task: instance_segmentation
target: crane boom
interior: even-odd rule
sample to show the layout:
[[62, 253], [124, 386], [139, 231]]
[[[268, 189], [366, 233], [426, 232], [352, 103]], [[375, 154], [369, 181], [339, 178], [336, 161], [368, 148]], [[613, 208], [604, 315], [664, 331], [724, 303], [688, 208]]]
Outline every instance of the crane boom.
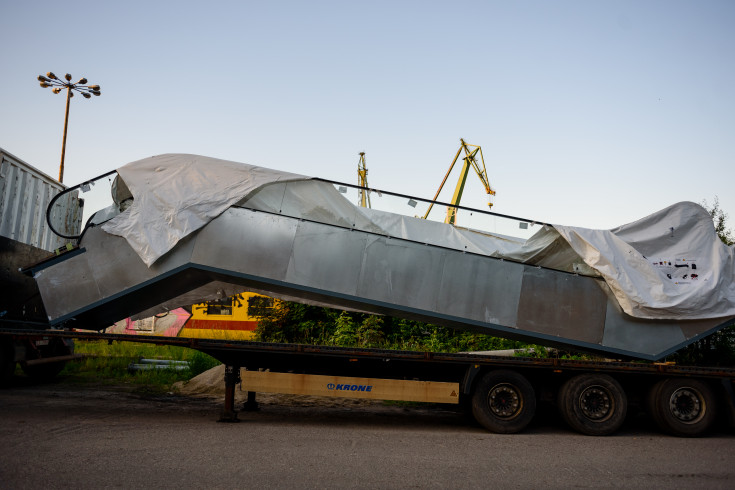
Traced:
[[[488, 179], [482, 151], [480, 146], [467, 144], [463, 139], [460, 139], [461, 145], [457, 152], [432, 201], [436, 201], [456, 163], [464, 150], [465, 154], [461, 171], [454, 193], [450, 202], [452, 206], [447, 209], [447, 215], [444, 223], [455, 224], [456, 220], [457, 206], [460, 204], [470, 167], [474, 169], [481, 181], [485, 189], [488, 196], [494, 196], [495, 192], [491, 187]], [[426, 220], [433, 206], [433, 202], [429, 207], [423, 218]], [[487, 206], [492, 207], [493, 203], [489, 201]], [[480, 158], [478, 163], [477, 157], [478, 153]]]

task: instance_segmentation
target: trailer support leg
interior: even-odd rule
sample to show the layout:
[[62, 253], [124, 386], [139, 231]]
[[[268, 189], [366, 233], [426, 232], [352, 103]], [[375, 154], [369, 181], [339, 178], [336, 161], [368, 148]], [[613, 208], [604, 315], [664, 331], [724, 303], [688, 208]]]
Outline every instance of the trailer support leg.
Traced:
[[256, 392], [248, 391], [247, 394], [247, 399], [243, 406], [243, 411], [259, 411], [259, 406], [256, 400]]
[[235, 387], [240, 381], [240, 367], [233, 365], [226, 365], [224, 378], [225, 384], [225, 402], [224, 409], [218, 422], [226, 422], [235, 423], [240, 421], [234, 408], [235, 392]]

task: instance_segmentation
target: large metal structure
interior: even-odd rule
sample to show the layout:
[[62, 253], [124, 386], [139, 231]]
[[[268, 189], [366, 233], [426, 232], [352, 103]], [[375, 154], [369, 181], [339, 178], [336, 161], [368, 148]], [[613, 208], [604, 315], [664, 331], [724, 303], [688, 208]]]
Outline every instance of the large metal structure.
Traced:
[[[4, 237], [41, 250], [52, 251], [65, 245], [67, 241], [52, 232], [46, 223], [47, 207], [55, 196], [67, 187], [0, 147], [0, 236]], [[79, 232], [82, 218], [81, 213], [82, 204], [78, 200], [78, 192], [66, 193], [64, 199], [56, 200], [55, 205], [59, 211], [53, 213], [53, 228]]]
[[638, 319], [624, 313], [603, 279], [502, 259], [393, 234], [369, 221], [361, 221], [354, 205], [355, 215], [337, 219], [328, 213], [311, 213], [297, 197], [316, 190], [323, 195], [335, 195], [349, 185], [316, 179], [268, 185], [268, 193], [282, 197], [277, 211], [257, 205], [258, 199], [247, 200], [226, 210], [202, 229], [188, 236], [149, 268], [124, 239], [95, 227], [87, 228], [77, 250], [49, 265], [40, 264], [33, 269], [52, 326], [68, 324], [100, 329], [120, 319], [154, 308], [170, 308], [208, 299], [223, 298], [245, 290], [336, 307], [411, 318], [477, 332], [619, 356], [656, 360], [729, 323], [730, 317], [683, 321]]
[[[180, 223], [166, 206], [165, 225], [149, 219], [143, 221], [145, 241], [129, 244], [112, 224], [139, 212], [146, 193], [110, 178], [115, 205], [93, 216], [82, 236], [72, 228], [59, 233], [79, 242], [72, 250], [26, 268], [34, 277], [44, 300], [48, 321], [30, 321], [26, 318], [0, 318], [0, 383], [12, 376], [17, 361], [32, 375], [53, 375], [72, 355], [71, 339], [130, 340], [188, 346], [211, 354], [225, 363], [225, 405], [221, 420], [237, 421], [233, 395], [240, 380], [253, 391], [461, 403], [465, 399], [477, 421], [491, 431], [506, 433], [522, 431], [534, 417], [538, 398], [554, 398], [565, 421], [577, 431], [591, 435], [610, 435], [625, 421], [629, 397], [645, 400], [649, 414], [661, 428], [676, 435], [693, 436], [707, 432], [723, 409], [734, 416], [733, 370], [674, 366], [663, 364], [490, 357], [482, 355], [392, 351], [173, 337], [145, 337], [91, 333], [74, 327], [102, 330], [116, 320], [138, 314], [142, 317], [177, 306], [225, 297], [246, 289], [313, 303], [416, 318], [454, 327], [613, 354], [654, 359], [717, 329], [731, 318], [709, 318], [731, 312], [722, 307], [692, 320], [642, 320], [626, 315], [605, 280], [582, 269], [559, 267], [558, 257], [569, 258], [567, 252], [529, 262], [491, 253], [484, 233], [355, 205], [342, 194], [366, 189], [328, 181], [282, 177], [250, 166], [246, 171], [271, 180], [203, 226], [148, 262], [136, 245], [150, 246], [157, 229], [169, 237]], [[156, 179], [167, 186], [151, 194], [160, 202], [165, 189], [188, 181], [191, 174], [161, 176], [167, 168], [178, 174], [193, 157], [154, 158], [143, 180]], [[86, 182], [57, 197], [51, 204], [48, 222], [60, 226], [52, 214], [64, 210], [55, 205], [80, 190], [91, 189], [93, 182]], [[376, 190], [378, 208], [389, 195], [415, 210], [421, 199]], [[469, 217], [500, 215], [463, 208]], [[707, 278], [707, 262], [698, 261], [697, 273]], [[138, 194], [132, 210], [118, 214], [129, 205], [133, 190]], [[497, 244], [514, 242], [506, 236], [494, 235]], [[176, 197], [193, 195], [174, 186]], [[255, 393], [248, 393], [248, 404], [255, 405]], [[192, 205], [185, 205], [185, 216], [190, 216]], [[207, 170], [213, 162], [199, 160]]]

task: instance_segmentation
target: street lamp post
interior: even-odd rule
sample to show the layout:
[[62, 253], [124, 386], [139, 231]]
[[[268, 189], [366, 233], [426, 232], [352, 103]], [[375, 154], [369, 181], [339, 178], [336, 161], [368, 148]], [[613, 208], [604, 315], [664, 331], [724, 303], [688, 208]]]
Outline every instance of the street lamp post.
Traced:
[[40, 75], [37, 78], [42, 88], [53, 87], [52, 92], [58, 94], [65, 88], [67, 92], [66, 106], [63, 137], [60, 168], [59, 173], [59, 183], [63, 182], [64, 162], [70, 100], [73, 96], [75, 91], [79, 93], [84, 97], [88, 99], [93, 95], [97, 96], [101, 95], [100, 85], [87, 85], [87, 78], [82, 78], [76, 83], [71, 82], [72, 77], [69, 73], [65, 75], [65, 82], [56, 77], [52, 72], [48, 72], [46, 76]]

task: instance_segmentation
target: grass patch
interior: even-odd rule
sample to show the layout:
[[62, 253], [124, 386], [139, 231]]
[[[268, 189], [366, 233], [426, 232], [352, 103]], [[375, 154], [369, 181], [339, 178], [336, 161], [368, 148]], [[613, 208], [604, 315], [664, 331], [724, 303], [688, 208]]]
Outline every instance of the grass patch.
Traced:
[[[154, 394], [171, 391], [173, 384], [179, 381], [185, 381], [221, 363], [209, 355], [192, 349], [175, 346], [158, 346], [146, 343], [93, 341], [75, 341], [75, 353], [87, 355], [82, 359], [67, 363], [60, 375], [73, 382], [94, 382], [106, 384], [123, 384], [132, 386], [137, 391]], [[129, 371], [128, 366], [132, 363], [137, 363], [140, 358], [185, 361], [189, 362], [189, 368], [184, 370], [160, 369], [145, 371]]]

